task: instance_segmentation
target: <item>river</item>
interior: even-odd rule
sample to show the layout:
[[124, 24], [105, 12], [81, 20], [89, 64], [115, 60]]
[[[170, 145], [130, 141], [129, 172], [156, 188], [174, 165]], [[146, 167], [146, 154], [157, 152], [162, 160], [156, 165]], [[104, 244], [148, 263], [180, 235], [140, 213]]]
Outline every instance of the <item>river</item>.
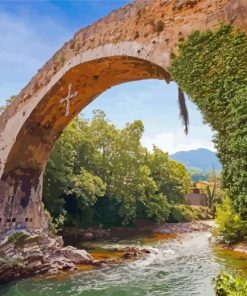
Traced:
[[29, 279], [20, 280], [0, 287], [0, 296], [7, 296], [97, 296], [189, 296], [211, 296], [215, 295], [212, 283], [212, 279], [220, 270], [231, 271], [237, 271], [247, 274], [247, 261], [240, 256], [233, 256], [227, 252], [220, 250], [216, 250], [210, 242], [210, 232], [196, 232], [170, 239], [163, 239], [141, 238], [122, 242], [121, 244], [105, 243], [95, 246], [97, 248], [110, 250], [128, 245], [145, 247], [152, 252], [135, 261], [129, 261], [112, 267], [108, 266], [101, 269], [82, 271], [57, 277], [40, 277]]

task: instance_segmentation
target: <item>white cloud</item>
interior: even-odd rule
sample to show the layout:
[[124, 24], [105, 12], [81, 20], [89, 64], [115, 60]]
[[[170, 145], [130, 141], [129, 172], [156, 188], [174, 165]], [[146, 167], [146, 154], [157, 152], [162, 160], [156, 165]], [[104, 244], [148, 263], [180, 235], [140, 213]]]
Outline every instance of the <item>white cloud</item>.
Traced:
[[131, 122], [138, 118], [144, 122], [145, 131], [142, 140], [143, 145], [151, 151], [154, 144], [162, 149], [170, 153], [183, 150], [188, 150], [200, 148], [206, 148], [214, 151], [214, 146], [212, 142], [212, 131], [209, 126], [202, 123], [202, 118], [200, 113], [192, 102], [187, 101], [190, 119], [189, 132], [187, 136], [184, 133], [181, 121], [178, 116], [179, 110], [177, 103], [177, 86], [172, 82], [169, 86], [162, 81], [148, 80], [150, 81], [141, 81], [128, 83], [112, 88], [104, 93], [87, 107], [83, 112], [86, 116], [90, 118], [93, 109], [100, 109], [104, 110], [108, 118], [119, 127], [125, 126], [126, 122]]
[[154, 135], [155, 136], [148, 136], [144, 135], [142, 139], [142, 144], [150, 151], [152, 151], [154, 145], [170, 154], [172, 154], [178, 151], [186, 151], [201, 148], [206, 148], [210, 150], [215, 151], [213, 143], [210, 140], [208, 141], [202, 138], [195, 138], [188, 136], [190, 135], [185, 135], [182, 129], [178, 130], [174, 131], [176, 132], [166, 132]]

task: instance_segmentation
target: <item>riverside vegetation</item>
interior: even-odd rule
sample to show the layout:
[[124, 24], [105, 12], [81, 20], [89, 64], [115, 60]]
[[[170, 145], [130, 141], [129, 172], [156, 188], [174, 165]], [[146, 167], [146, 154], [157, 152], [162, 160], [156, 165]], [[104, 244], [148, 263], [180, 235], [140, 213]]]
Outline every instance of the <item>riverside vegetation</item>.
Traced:
[[[182, 42], [179, 47], [179, 56], [173, 55], [173, 62], [170, 70], [172, 78], [199, 108], [202, 112], [205, 122], [209, 123], [212, 128], [215, 132], [214, 141], [218, 152], [218, 156], [223, 166], [222, 177], [223, 185], [229, 198], [226, 199], [223, 206], [219, 208], [216, 217], [219, 226], [217, 232], [223, 241], [230, 244], [239, 241], [246, 240], [247, 232], [247, 123], [246, 111], [247, 109], [247, 70], [247, 35], [243, 32], [234, 30], [231, 26], [223, 25], [215, 31], [198, 32], [194, 32], [186, 42]], [[246, 287], [246, 280], [237, 278], [234, 281], [230, 275], [219, 275], [216, 282], [218, 295], [246, 295], [241, 287]], [[227, 279], [231, 279], [229, 286]], [[245, 280], [245, 284], [241, 283]]]
[[[144, 128], [141, 121], [136, 121], [119, 130], [107, 120], [103, 112], [96, 111], [92, 120], [88, 121], [80, 117], [74, 120], [59, 139], [47, 164], [44, 181], [44, 203], [51, 216], [53, 232], [62, 227], [86, 228], [93, 225], [107, 227], [123, 225], [133, 225], [136, 219], [145, 219], [155, 221], [189, 221], [200, 218], [200, 214], [190, 207], [184, 205], [183, 195], [188, 192], [190, 187], [190, 176], [183, 165], [169, 159], [168, 154], [155, 147], [151, 154], [141, 144], [141, 138]], [[247, 36], [240, 31], [235, 31], [229, 26], [221, 26], [217, 31], [194, 32], [187, 41], [180, 44], [179, 56], [175, 56], [170, 71], [172, 79], [177, 82], [181, 89], [179, 94], [182, 101], [181, 90], [186, 93], [202, 112], [204, 119], [215, 131], [214, 140], [223, 169], [221, 180], [226, 194], [223, 204], [216, 208], [216, 220], [218, 226], [214, 233], [223, 243], [230, 244], [246, 240], [247, 234], [247, 127], [246, 123], [247, 95], [246, 79], [247, 59]], [[220, 273], [215, 281], [217, 295], [246, 295], [246, 281], [243, 277]]]
[[106, 227], [133, 224], [136, 219], [147, 219], [158, 222], [165, 221], [174, 221], [179, 222], [199, 218], [200, 213], [184, 205], [184, 195], [190, 190], [191, 182], [190, 175], [182, 164], [169, 159], [168, 154], [155, 147], [152, 153], [141, 145], [141, 138], [144, 128], [141, 121], [134, 121], [122, 129], [118, 129], [106, 119], [105, 114], [101, 111], [95, 111], [93, 119], [89, 121], [82, 118], [75, 119], [65, 131], [56, 144], [46, 168], [44, 180], [44, 203], [56, 225], [63, 223], [64, 227], [75, 227], [84, 228], [94, 225], [100, 225]]
[[[44, 179], [44, 203], [50, 218], [50, 226], [51, 234], [46, 235], [36, 231], [27, 232], [23, 231], [14, 235], [8, 234], [0, 241], [0, 252], [3, 256], [0, 260], [0, 282], [7, 282], [11, 280], [35, 275], [43, 273], [57, 273], [58, 271], [78, 269], [77, 264], [88, 264], [92, 266], [99, 266], [106, 263], [93, 258], [85, 251], [76, 249], [70, 246], [63, 247], [63, 240], [55, 235], [59, 229], [61, 234], [66, 234], [66, 230], [69, 230], [70, 236], [65, 245], [69, 245], [80, 229], [96, 226], [98, 232], [102, 235], [101, 228], [119, 226], [134, 226], [136, 219], [149, 220], [153, 222], [159, 222], [166, 221], [170, 222], [193, 221], [211, 217], [210, 211], [202, 208], [194, 208], [184, 204], [184, 195], [190, 190], [191, 182], [190, 175], [182, 164], [169, 159], [168, 154], [155, 147], [152, 153], [148, 152], [141, 144], [141, 138], [144, 128], [141, 121], [136, 121], [119, 130], [108, 121], [102, 111], [95, 111], [93, 119], [89, 121], [79, 117], [74, 120], [63, 133], [55, 146], [46, 168]], [[137, 247], [130, 250], [122, 250], [123, 256], [131, 257], [146, 253]]]

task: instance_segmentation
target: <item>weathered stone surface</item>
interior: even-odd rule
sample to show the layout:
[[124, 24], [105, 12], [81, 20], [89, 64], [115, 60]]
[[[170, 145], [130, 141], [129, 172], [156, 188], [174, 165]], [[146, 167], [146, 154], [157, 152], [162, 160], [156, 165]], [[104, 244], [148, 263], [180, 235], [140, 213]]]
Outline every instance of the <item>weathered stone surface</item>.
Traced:
[[[162, 79], [169, 80], [169, 66], [171, 62], [171, 53], [176, 52], [180, 38], [186, 39], [194, 30], [205, 30], [216, 26], [221, 23], [230, 23], [237, 28], [247, 31], [247, 0], [220, 0], [216, 1], [208, 0], [137, 0], [76, 33], [73, 38], [62, 47], [37, 73], [0, 117], [0, 232], [4, 232], [10, 229], [48, 229], [47, 220], [42, 203], [42, 192], [43, 172], [54, 144], [64, 129], [80, 111], [100, 94], [112, 86], [129, 81], [144, 79]], [[62, 99], [67, 97], [71, 85], [71, 95], [78, 94], [70, 100], [63, 103]]]
[[60, 271], [77, 269], [77, 266], [81, 264], [89, 264], [93, 266], [100, 267], [121, 263], [125, 260], [136, 259], [150, 253], [150, 250], [132, 247], [121, 248], [117, 250], [123, 254], [118, 260], [114, 258], [94, 259], [90, 254], [83, 250], [70, 246], [63, 247], [61, 243], [61, 238], [56, 236], [52, 237], [46, 234], [36, 233], [30, 233], [25, 230], [25, 238], [19, 236], [17, 237], [15, 233], [5, 237], [0, 244], [0, 284], [16, 279], [29, 277], [44, 273], [51, 274], [57, 273]]
[[141, 249], [134, 247], [126, 247], [124, 250], [123, 258], [128, 260], [129, 259], [139, 258], [140, 257], [144, 255], [142, 254], [150, 254], [151, 252], [149, 250], [145, 249]]
[[71, 261], [72, 262], [76, 264], [80, 264], [85, 263], [92, 262], [93, 260], [92, 256], [89, 254], [84, 250], [80, 250], [75, 248], [71, 246], [67, 246], [67, 247], [61, 249], [61, 251], [65, 257]]
[[13, 234], [4, 238], [0, 242], [0, 284], [15, 279], [28, 277], [44, 273], [56, 273], [62, 270], [75, 269], [77, 264], [89, 263], [93, 264], [93, 259], [90, 254], [83, 250], [79, 250], [73, 247], [63, 247], [63, 245], [61, 237], [51, 237], [46, 234], [37, 233], [31, 234], [27, 232], [23, 232], [27, 237], [23, 240], [14, 238]]
[[197, 4], [200, 0], [176, 0], [174, 3], [173, 8], [174, 10], [178, 9], [178, 10], [186, 7], [189, 8], [190, 8]]

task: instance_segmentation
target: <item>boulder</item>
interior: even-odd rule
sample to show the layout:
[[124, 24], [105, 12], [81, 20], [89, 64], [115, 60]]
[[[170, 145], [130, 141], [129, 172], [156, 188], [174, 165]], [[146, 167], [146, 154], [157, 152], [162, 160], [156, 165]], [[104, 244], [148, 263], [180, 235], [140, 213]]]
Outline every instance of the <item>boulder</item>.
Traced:
[[61, 251], [65, 258], [69, 259], [69, 260], [75, 264], [89, 263], [93, 261], [93, 257], [84, 250], [77, 249], [71, 246], [68, 246], [63, 248], [62, 247]]
[[[89, 263], [93, 263], [93, 258], [86, 251], [77, 249], [71, 246], [63, 247], [63, 241], [61, 237], [51, 236], [39, 232], [35, 233], [36, 232], [29, 233], [25, 232], [25, 237], [20, 233], [12, 233], [3, 239], [0, 244], [0, 284], [15, 279], [29, 277], [39, 274], [46, 273], [56, 273], [62, 270], [75, 269], [77, 264]], [[20, 242], [18, 241], [18, 237], [24, 238]]]

